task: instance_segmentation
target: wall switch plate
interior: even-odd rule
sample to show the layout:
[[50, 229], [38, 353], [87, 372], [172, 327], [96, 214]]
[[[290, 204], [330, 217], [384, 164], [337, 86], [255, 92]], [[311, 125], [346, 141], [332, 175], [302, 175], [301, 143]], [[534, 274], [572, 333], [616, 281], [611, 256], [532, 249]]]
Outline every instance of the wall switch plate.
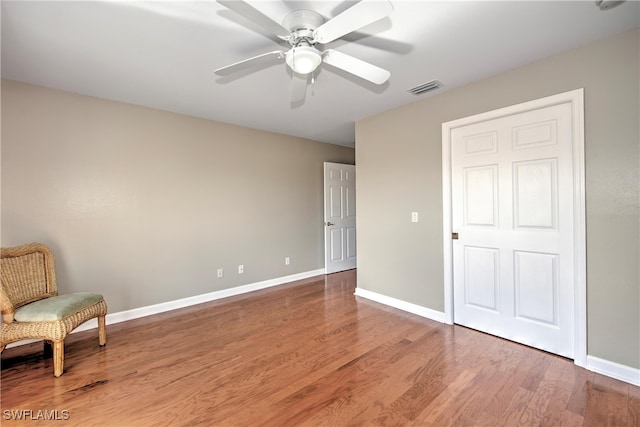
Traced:
[[243, 274], [244, 272], [244, 265], [239, 265], [238, 268], [238, 274]]
[[223, 276], [223, 270], [222, 268], [218, 268], [217, 271], [217, 278], [222, 278]]
[[412, 212], [411, 215], [411, 222], [412, 222], [416, 223], [420, 221], [419, 220], [418, 212]]
[[285, 257], [285, 265], [290, 265], [290, 257]]

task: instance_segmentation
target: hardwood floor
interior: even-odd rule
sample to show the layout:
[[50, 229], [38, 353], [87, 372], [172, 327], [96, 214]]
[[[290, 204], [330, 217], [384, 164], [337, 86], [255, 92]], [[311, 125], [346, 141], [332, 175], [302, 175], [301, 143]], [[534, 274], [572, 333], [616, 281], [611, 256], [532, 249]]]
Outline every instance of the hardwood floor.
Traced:
[[[53, 378], [51, 357], [43, 355], [41, 342], [4, 350], [2, 354], [2, 426], [53, 424], [33, 418], [57, 417], [53, 425], [102, 426], [295, 426], [299, 425], [500, 426], [575, 426], [640, 426], [640, 388], [575, 367], [572, 361], [461, 327], [445, 325], [355, 297], [355, 270], [301, 281], [270, 289], [119, 324], [109, 325], [107, 347], [99, 348], [96, 330], [73, 334], [67, 339], [64, 376]], [[21, 415], [28, 421], [11, 419]]]

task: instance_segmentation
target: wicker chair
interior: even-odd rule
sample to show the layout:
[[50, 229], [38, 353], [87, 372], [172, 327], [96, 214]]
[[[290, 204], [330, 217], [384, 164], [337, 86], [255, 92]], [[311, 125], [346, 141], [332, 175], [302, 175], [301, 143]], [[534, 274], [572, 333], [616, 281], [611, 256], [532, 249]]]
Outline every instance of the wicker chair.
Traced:
[[106, 330], [105, 319], [107, 308], [104, 298], [100, 294], [80, 293], [58, 295], [53, 254], [44, 244], [32, 243], [10, 248], [2, 248], [0, 252], [0, 305], [2, 316], [2, 323], [0, 331], [0, 353], [8, 343], [28, 339], [42, 339], [53, 344], [54, 374], [58, 378], [64, 371], [64, 339], [75, 328], [88, 320], [97, 317], [98, 321], [99, 345], [106, 345]]

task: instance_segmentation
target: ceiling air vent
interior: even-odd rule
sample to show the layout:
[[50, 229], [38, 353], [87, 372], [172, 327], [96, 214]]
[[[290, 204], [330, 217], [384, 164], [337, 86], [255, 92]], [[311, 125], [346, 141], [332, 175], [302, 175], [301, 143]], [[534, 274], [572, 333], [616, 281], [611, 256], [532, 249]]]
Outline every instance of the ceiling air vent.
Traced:
[[608, 10], [618, 6], [625, 2], [627, 0], [596, 0], [595, 3], [600, 9], [601, 10]]
[[419, 95], [429, 91], [437, 89], [441, 86], [440, 82], [436, 80], [433, 80], [417, 86], [408, 90], [408, 93], [409, 92], [415, 95]]

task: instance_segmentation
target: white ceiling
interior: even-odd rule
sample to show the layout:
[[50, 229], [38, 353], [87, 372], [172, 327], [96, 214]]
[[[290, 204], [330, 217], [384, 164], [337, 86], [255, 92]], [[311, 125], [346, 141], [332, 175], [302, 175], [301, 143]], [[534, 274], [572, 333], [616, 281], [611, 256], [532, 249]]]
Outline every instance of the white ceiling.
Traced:
[[[220, 78], [213, 73], [214, 69], [257, 55], [282, 48], [260, 27], [213, 1], [198, 2], [28, 1], [2, 0], [2, 48], [1, 77], [94, 96], [336, 144], [354, 146], [354, 121], [431, 95], [414, 96], [405, 90], [433, 79], [439, 80], [444, 86], [431, 94], [442, 92], [617, 33], [640, 26], [640, 2], [631, 1], [611, 10], [600, 11], [593, 1], [470, 1], [412, 1], [392, 0], [394, 10], [391, 15], [325, 47], [339, 50], [389, 70], [392, 78], [384, 85], [377, 86], [327, 66], [321, 67], [302, 105], [292, 105], [290, 99], [291, 73], [283, 62], [231, 77]], [[254, 1], [252, 5], [279, 23], [291, 9], [314, 9], [328, 19], [351, 6], [353, 1]]]

